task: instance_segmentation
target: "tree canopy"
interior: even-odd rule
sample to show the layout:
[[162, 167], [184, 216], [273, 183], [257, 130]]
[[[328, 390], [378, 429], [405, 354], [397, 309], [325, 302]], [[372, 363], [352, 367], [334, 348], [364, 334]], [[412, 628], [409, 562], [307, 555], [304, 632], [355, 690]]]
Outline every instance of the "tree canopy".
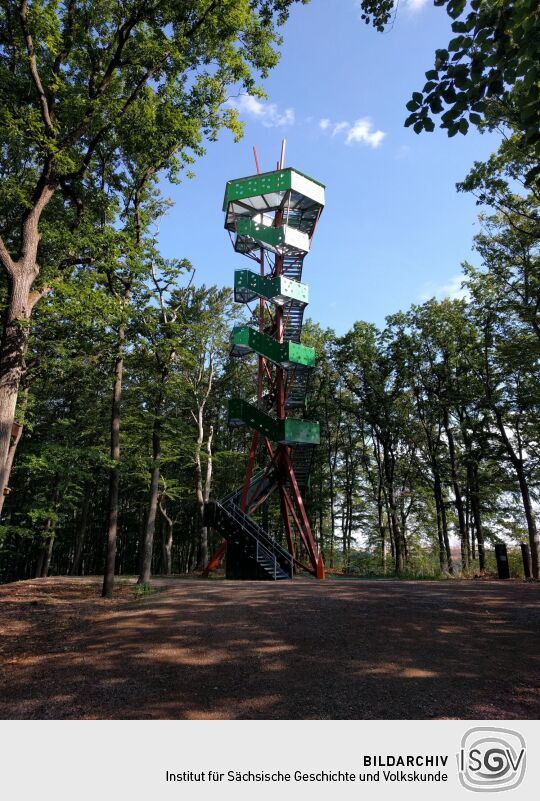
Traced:
[[[425, 72], [426, 82], [421, 90], [414, 92], [406, 108], [411, 112], [404, 123], [417, 133], [435, 130], [434, 118], [440, 115], [440, 125], [449, 135], [466, 134], [471, 124], [475, 126], [505, 124], [520, 132], [524, 144], [532, 147], [536, 157], [536, 163], [529, 172], [528, 180], [532, 181], [539, 173], [538, 162], [540, 155], [540, 68], [538, 56], [538, 42], [540, 38], [540, 10], [536, 0], [516, 0], [512, 3], [501, 0], [434, 0], [434, 5], [444, 7], [452, 22], [453, 38], [443, 47], [436, 49], [433, 68]], [[381, 32], [391, 23], [397, 11], [395, 0], [361, 0], [363, 20]]]

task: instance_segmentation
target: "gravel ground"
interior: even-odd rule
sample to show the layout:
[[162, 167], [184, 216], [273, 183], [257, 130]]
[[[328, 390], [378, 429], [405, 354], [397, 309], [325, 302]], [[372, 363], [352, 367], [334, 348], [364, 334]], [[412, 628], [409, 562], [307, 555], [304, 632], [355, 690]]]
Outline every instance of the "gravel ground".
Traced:
[[411, 582], [338, 580], [323, 582], [299, 578], [292, 582], [230, 582], [223, 580], [156, 580], [160, 593], [136, 600], [131, 583], [121, 582], [113, 601], [100, 600], [98, 579], [45, 579], [0, 586], [0, 718], [9, 719], [105, 718], [110, 719], [231, 719], [425, 719], [429, 718], [532, 719], [540, 718], [540, 584], [490, 581]]

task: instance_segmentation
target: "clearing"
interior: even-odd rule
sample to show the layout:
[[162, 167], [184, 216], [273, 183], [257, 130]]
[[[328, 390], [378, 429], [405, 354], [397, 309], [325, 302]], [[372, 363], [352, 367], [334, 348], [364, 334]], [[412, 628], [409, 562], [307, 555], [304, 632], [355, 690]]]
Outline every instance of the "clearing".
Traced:
[[340, 580], [323, 582], [300, 578], [292, 582], [231, 582], [223, 580], [156, 579], [161, 592], [135, 600], [131, 583], [120, 579], [114, 601], [98, 599], [100, 583], [96, 578], [72, 579], [52, 578], [0, 586], [0, 717], [4, 719], [112, 718], [131, 719], [166, 718], [193, 719], [217, 718], [410, 719], [421, 718], [536, 719], [540, 717], [540, 585], [522, 582], [478, 581], [417, 582]]

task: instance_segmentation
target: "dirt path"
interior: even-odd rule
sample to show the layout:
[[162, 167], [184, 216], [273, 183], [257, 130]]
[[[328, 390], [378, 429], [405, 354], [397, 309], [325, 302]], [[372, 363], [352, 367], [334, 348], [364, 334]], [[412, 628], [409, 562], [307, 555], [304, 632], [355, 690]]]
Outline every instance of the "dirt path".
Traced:
[[292, 583], [162, 580], [163, 592], [134, 602], [132, 588], [123, 584], [115, 602], [97, 600], [98, 584], [94, 580], [51, 579], [0, 586], [0, 718], [9, 718], [479, 718], [540, 718], [540, 585], [508, 582], [412, 582], [296, 580]]

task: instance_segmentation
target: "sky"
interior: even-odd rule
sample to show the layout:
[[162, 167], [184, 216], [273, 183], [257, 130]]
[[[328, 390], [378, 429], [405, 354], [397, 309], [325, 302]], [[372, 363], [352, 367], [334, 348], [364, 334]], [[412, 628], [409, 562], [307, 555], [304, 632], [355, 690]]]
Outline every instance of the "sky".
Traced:
[[383, 326], [386, 316], [432, 297], [456, 296], [460, 289], [462, 261], [479, 262], [472, 248], [474, 234], [479, 230], [474, 196], [456, 192], [455, 183], [463, 179], [475, 160], [483, 160], [499, 146], [496, 134], [480, 134], [475, 130], [449, 139], [444, 131], [418, 134], [403, 126], [411, 93], [423, 87], [425, 71], [433, 67], [435, 48], [445, 47], [451, 37], [450, 21], [444, 9], [433, 7], [432, 0], [402, 0], [394, 27], [382, 35], [361, 21], [357, 0], [313, 0], [307, 5], [295, 5], [283, 30], [282, 58], [263, 85], [268, 98], [264, 102], [244, 95], [234, 100], [245, 123], [245, 137], [237, 144], [230, 133], [223, 130], [217, 143], [208, 143], [207, 154], [195, 164], [195, 178], [174, 186], [164, 183], [161, 190], [175, 203], [160, 227], [160, 245], [166, 258], [189, 258], [196, 269], [195, 283], [232, 286], [234, 270], [252, 266], [245, 258], [234, 252], [224, 225], [222, 202], [226, 181], [256, 173], [251, 147], [256, 146], [262, 171], [274, 170], [280, 154], [282, 139], [286, 139], [286, 166], [294, 167], [326, 185], [326, 204], [304, 266], [303, 280], [310, 286], [309, 317], [342, 335], [359, 319]]

